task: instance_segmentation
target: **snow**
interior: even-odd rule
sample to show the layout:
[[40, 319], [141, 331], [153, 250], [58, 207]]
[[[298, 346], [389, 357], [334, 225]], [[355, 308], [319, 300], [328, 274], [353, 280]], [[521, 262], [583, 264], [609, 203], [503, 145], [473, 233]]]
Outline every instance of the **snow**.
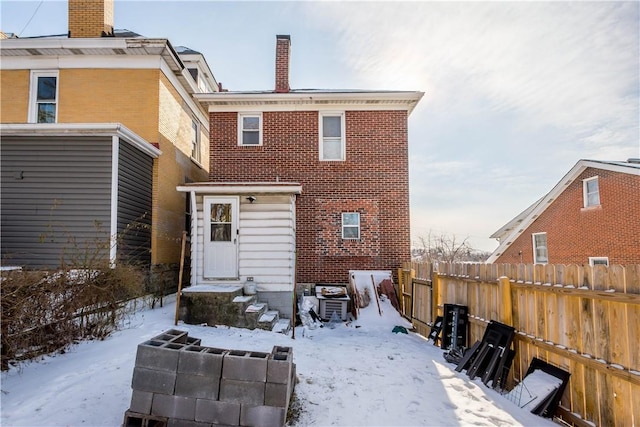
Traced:
[[391, 306], [388, 300], [381, 301], [383, 315], [379, 315], [375, 302], [362, 310], [357, 321], [340, 323], [333, 329], [326, 327], [303, 331], [302, 327], [296, 328], [295, 340], [286, 335], [259, 330], [179, 324], [174, 326], [175, 300], [175, 296], [165, 299], [164, 307], [142, 310], [128, 319], [121, 329], [102, 341], [82, 342], [70, 348], [66, 353], [46, 357], [2, 374], [2, 401], [1, 424], [7, 426], [120, 426], [131, 399], [131, 381], [137, 345], [169, 329], [188, 330], [188, 336], [202, 339], [202, 345], [220, 348], [270, 352], [275, 345], [292, 347], [299, 381], [295, 391], [300, 407], [300, 415], [290, 426], [402, 426], [457, 425], [512, 426], [519, 425], [554, 426], [552, 422], [523, 410], [495, 391], [483, 385], [479, 379], [471, 381], [465, 373], [455, 372], [455, 365], [447, 363], [440, 348], [416, 334], [392, 333], [394, 326], [410, 326]]

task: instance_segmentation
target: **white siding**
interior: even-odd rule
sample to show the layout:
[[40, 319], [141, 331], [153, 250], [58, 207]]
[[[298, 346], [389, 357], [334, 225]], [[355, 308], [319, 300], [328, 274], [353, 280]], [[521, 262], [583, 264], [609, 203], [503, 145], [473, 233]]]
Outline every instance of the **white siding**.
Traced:
[[257, 284], [258, 291], [293, 291], [295, 272], [295, 199], [287, 195], [260, 195], [254, 203], [248, 203], [245, 199], [241, 199], [240, 211], [239, 254], [239, 263], [240, 275], [242, 279], [251, 276]]

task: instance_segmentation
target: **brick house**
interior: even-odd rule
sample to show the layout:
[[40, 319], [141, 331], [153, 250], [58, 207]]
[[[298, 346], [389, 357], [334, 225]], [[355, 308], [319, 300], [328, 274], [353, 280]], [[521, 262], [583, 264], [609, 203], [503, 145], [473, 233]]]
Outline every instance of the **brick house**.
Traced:
[[296, 284], [347, 283], [349, 270], [394, 270], [410, 256], [408, 149], [408, 116], [422, 97], [422, 92], [290, 89], [289, 84], [290, 36], [276, 36], [275, 90], [242, 92], [225, 91], [195, 95], [200, 102], [208, 107], [210, 126], [210, 170], [208, 182], [187, 184], [177, 189], [188, 194], [194, 215], [191, 229], [192, 241], [192, 287], [209, 284], [241, 284], [253, 277], [260, 298], [286, 314], [291, 314], [291, 296]]
[[[176, 186], [186, 181], [207, 180], [209, 165], [209, 148], [206, 142], [210, 128], [206, 109], [193, 98], [195, 93], [219, 90], [203, 55], [185, 48], [174, 47], [165, 39], [143, 37], [130, 31], [113, 29], [113, 1], [69, 0], [69, 34], [28, 38], [6, 38], [0, 41], [0, 65], [2, 160], [2, 255], [4, 264], [56, 268], [67, 254], [69, 238], [81, 246], [94, 239], [111, 240], [108, 257], [112, 260], [135, 252], [136, 258], [170, 281], [175, 275], [180, 255], [180, 240], [185, 222], [185, 196], [175, 191]], [[133, 222], [142, 226], [133, 233], [126, 232]]]
[[626, 162], [617, 161], [579, 160], [551, 191], [493, 234], [491, 237], [499, 239], [499, 246], [486, 262], [495, 263], [576, 264], [580, 265], [611, 264], [640, 264], [640, 159], [630, 159]]

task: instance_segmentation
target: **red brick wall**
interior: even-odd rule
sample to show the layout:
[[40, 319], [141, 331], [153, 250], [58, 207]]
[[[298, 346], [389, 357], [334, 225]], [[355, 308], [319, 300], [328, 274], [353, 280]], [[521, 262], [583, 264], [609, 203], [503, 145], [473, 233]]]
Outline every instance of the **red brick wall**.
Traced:
[[[598, 169], [588, 168], [564, 191], [495, 262], [500, 263], [521, 262], [518, 252], [522, 250], [522, 263], [533, 263], [532, 233], [547, 232], [549, 264], [589, 264], [589, 257], [609, 257], [609, 264], [640, 264], [640, 176]], [[583, 208], [583, 179], [598, 176], [601, 206], [597, 207]]]
[[[234, 181], [297, 182], [302, 184], [302, 194], [297, 201], [297, 240], [298, 260], [297, 283], [346, 283], [349, 269], [382, 269], [395, 271], [402, 261], [410, 258], [407, 116], [407, 111], [345, 111], [346, 133], [346, 161], [334, 162], [319, 161], [318, 111], [299, 111], [295, 112], [263, 112], [263, 147], [238, 147], [237, 142], [237, 113], [210, 113], [211, 181]], [[341, 239], [341, 212], [361, 212], [361, 239], [356, 241]]]

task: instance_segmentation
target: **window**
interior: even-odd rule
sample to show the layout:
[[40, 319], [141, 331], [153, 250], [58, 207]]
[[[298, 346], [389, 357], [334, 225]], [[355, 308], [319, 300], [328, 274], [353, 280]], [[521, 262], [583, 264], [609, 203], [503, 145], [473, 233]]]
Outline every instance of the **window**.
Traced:
[[589, 265], [592, 266], [599, 265], [603, 265], [608, 266], [609, 262], [608, 257], [589, 257]]
[[532, 233], [533, 242], [534, 264], [544, 264], [548, 263], [547, 237], [547, 233]]
[[600, 203], [598, 177], [595, 177], [583, 180], [583, 187], [584, 207], [589, 207], [601, 205]]
[[191, 157], [198, 162], [202, 161], [201, 160], [200, 135], [198, 122], [194, 119], [192, 119], [191, 140]]
[[59, 73], [55, 72], [34, 71], [31, 76], [31, 87], [30, 118], [30, 122], [41, 123], [57, 123], [57, 109], [58, 87], [57, 82]]
[[262, 115], [258, 113], [248, 114], [243, 113], [238, 115], [239, 120], [238, 127], [239, 131], [238, 140], [238, 145], [245, 146], [257, 146], [262, 145]]
[[360, 214], [351, 212], [352, 213], [342, 213], [342, 239], [360, 239]]
[[320, 121], [319, 125], [320, 133], [320, 140], [319, 144], [320, 160], [328, 161], [345, 160], [345, 126], [344, 113], [320, 113]]

